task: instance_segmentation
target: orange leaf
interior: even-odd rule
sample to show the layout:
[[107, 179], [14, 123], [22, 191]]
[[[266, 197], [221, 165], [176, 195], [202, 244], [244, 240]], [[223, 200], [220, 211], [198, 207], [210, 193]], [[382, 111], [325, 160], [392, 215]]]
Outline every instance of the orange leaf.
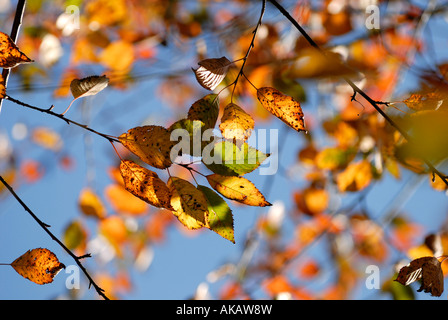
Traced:
[[98, 195], [90, 188], [85, 188], [81, 191], [78, 202], [81, 212], [88, 216], [92, 216], [100, 219], [105, 217], [107, 213], [106, 214], [106, 209]]
[[6, 90], [5, 83], [3, 76], [0, 74], [0, 99], [3, 99], [4, 98], [6, 94]]
[[6, 34], [0, 31], [0, 68], [13, 68], [20, 64], [34, 62], [20, 51], [11, 38]]
[[148, 208], [148, 204], [142, 200], [136, 197], [127, 191], [123, 186], [117, 184], [113, 184], [106, 187], [105, 194], [108, 200], [116, 211], [129, 214], [138, 215], [146, 213]]
[[366, 160], [362, 160], [358, 162], [351, 164], [342, 172], [336, 177], [337, 184], [339, 191], [343, 192], [348, 191], [359, 191], [367, 187], [370, 183], [372, 179], [372, 168], [370, 163]]
[[265, 108], [273, 114], [291, 127], [298, 131], [306, 131], [303, 118], [303, 113], [299, 102], [295, 101], [292, 97], [285, 95], [276, 89], [271, 87], [264, 87], [257, 90], [257, 97], [263, 106]]
[[134, 50], [133, 45], [125, 41], [118, 41], [110, 44], [104, 49], [100, 56], [100, 60], [103, 65], [110, 69], [114, 71], [121, 72], [125, 72], [130, 70], [134, 61]]
[[11, 265], [15, 270], [18, 273], [23, 277], [37, 284], [44, 284], [51, 283], [55, 275], [63, 268], [65, 268], [64, 264], [60, 263], [57, 258], [56, 255], [47, 249], [43, 248], [36, 248], [38, 249], [29, 250], [11, 263]]

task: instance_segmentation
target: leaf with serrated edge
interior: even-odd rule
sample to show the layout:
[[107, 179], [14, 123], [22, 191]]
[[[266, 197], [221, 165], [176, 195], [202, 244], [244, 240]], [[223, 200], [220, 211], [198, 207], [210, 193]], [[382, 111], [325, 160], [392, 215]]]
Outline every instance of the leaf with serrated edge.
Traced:
[[195, 69], [192, 68], [193, 71], [199, 84], [206, 89], [210, 90], [214, 90], [222, 81], [225, 77], [232, 62], [224, 56], [220, 58], [216, 58], [206, 59], [198, 62], [199, 68]]
[[64, 264], [60, 263], [57, 258], [56, 255], [49, 250], [44, 248], [37, 248], [35, 249], [29, 250], [11, 263], [11, 265], [15, 270], [18, 273], [23, 277], [37, 284], [44, 284], [51, 283], [54, 277], [61, 269], [65, 268]]
[[0, 68], [4, 68], [6, 69], [13, 68], [20, 64], [29, 63], [34, 61], [29, 58], [22, 52], [19, 49], [11, 38], [6, 33], [0, 32]]
[[219, 127], [222, 134], [225, 139], [241, 141], [246, 141], [250, 136], [254, 128], [255, 124], [253, 118], [240, 107], [233, 103], [229, 103], [224, 109], [224, 110]]
[[198, 184], [198, 189], [203, 192], [208, 204], [208, 228], [215, 232], [224, 238], [234, 243], [235, 243], [234, 235], [234, 231], [232, 211], [227, 204], [216, 192], [209, 188]]
[[170, 140], [170, 132], [164, 127], [152, 125], [147, 125], [149, 126], [136, 127], [129, 130], [118, 137], [119, 141], [129, 150], [140, 158], [144, 162], [156, 168], [163, 169], [168, 168], [172, 163], [170, 156], [171, 148], [174, 146], [175, 142]]
[[176, 177], [170, 177], [168, 181], [167, 185], [172, 195], [170, 203], [174, 210], [173, 212], [180, 222], [189, 229], [198, 229], [207, 226], [208, 210], [207, 200], [202, 192], [189, 182], [183, 179]]
[[211, 187], [222, 195], [227, 198], [247, 205], [264, 207], [265, 206], [272, 206], [266, 200], [262, 193], [258, 190], [252, 182], [242, 177], [229, 176], [225, 176], [217, 174], [207, 175], [206, 177]]
[[306, 131], [303, 118], [304, 116], [299, 102], [295, 101], [292, 97], [285, 95], [276, 89], [271, 87], [265, 87], [257, 89], [257, 99], [261, 102], [262, 106], [278, 118], [294, 129], [298, 131]]
[[169, 210], [173, 210], [170, 203], [171, 197], [171, 193], [166, 184], [160, 179], [156, 173], [137, 164], [129, 160], [123, 160], [120, 165], [120, 172], [123, 178], [125, 189], [135, 196], [152, 205], [159, 208], [164, 208]]
[[254, 148], [250, 147], [247, 143], [243, 143], [240, 147], [234, 143], [227, 141], [223, 141], [215, 144], [209, 155], [205, 149], [202, 160], [206, 167], [215, 173], [233, 176], [243, 175], [251, 172], [258, 168], [270, 155], [262, 152]]

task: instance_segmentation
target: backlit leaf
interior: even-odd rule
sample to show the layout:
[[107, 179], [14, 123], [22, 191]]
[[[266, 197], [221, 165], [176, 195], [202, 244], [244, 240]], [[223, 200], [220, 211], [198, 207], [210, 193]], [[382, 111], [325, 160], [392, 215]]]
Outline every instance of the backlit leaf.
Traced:
[[240, 107], [234, 103], [230, 103], [224, 108], [224, 112], [219, 127], [225, 139], [241, 141], [246, 141], [250, 136], [254, 128], [254, 122], [253, 118]]
[[196, 120], [185, 119], [181, 119], [172, 124], [168, 129], [173, 140], [178, 142], [173, 148], [171, 152], [173, 155], [180, 156], [183, 154], [189, 154], [193, 156], [200, 157], [203, 149], [209, 142], [203, 139], [203, 134], [205, 125], [202, 121]]
[[423, 291], [427, 293], [431, 293], [432, 296], [440, 296], [443, 292], [443, 273], [440, 262], [437, 258], [430, 256], [416, 259], [412, 261], [405, 267], [401, 268], [396, 280], [400, 283], [406, 286], [422, 278], [422, 282], [418, 292]]
[[295, 101], [292, 97], [285, 95], [276, 89], [271, 87], [264, 87], [257, 90], [257, 97], [263, 106], [263, 107], [294, 129], [298, 131], [306, 131], [303, 118], [304, 116], [299, 102]]
[[200, 85], [206, 89], [210, 90], [214, 90], [222, 81], [225, 77], [232, 62], [223, 56], [224, 57], [218, 58], [206, 59], [197, 63], [200, 67], [196, 69], [192, 69], [194, 72], [197, 80]]
[[234, 231], [232, 211], [224, 200], [211, 189], [202, 185], [198, 185], [198, 190], [202, 191], [207, 201], [208, 207], [208, 226], [211, 230], [215, 232], [224, 238], [234, 243], [235, 243], [234, 235]]
[[240, 147], [234, 143], [227, 141], [223, 141], [215, 144], [209, 153], [208, 149], [204, 149], [202, 162], [211, 170], [215, 173], [223, 175], [234, 176], [243, 175], [251, 172], [258, 168], [270, 155], [257, 150], [257, 149], [251, 147], [246, 143], [242, 144]]
[[13, 68], [20, 64], [34, 62], [29, 58], [22, 52], [19, 49], [8, 35], [0, 31], [0, 68]]
[[234, 200], [241, 203], [252, 206], [258, 206], [262, 207], [271, 205], [265, 198], [262, 193], [258, 190], [252, 182], [242, 177], [229, 176], [225, 176], [217, 174], [213, 174], [206, 177], [211, 187], [225, 197], [229, 199]]
[[367, 187], [370, 183], [373, 177], [371, 164], [366, 160], [362, 160], [355, 163], [349, 164], [345, 170], [337, 175], [336, 180], [339, 191], [343, 192], [348, 191], [359, 191]]
[[104, 218], [106, 215], [106, 209], [99, 196], [90, 188], [84, 188], [81, 192], [79, 197], [78, 204], [81, 212], [87, 216], [90, 216], [98, 218]]
[[72, 221], [66, 228], [64, 232], [64, 243], [68, 249], [73, 250], [78, 249], [83, 252], [87, 244], [87, 233], [84, 227], [80, 221]]
[[171, 177], [168, 181], [167, 185], [172, 195], [171, 200], [171, 205], [175, 211], [173, 212], [180, 222], [189, 229], [198, 229], [207, 226], [208, 205], [204, 194], [189, 182], [183, 179], [175, 177]]
[[217, 94], [209, 94], [198, 100], [193, 103], [188, 112], [188, 120], [198, 120], [204, 123], [206, 129], [214, 128], [218, 117], [219, 111], [219, 100]]
[[132, 161], [127, 160], [123, 160], [120, 165], [120, 171], [124, 181], [125, 188], [135, 196], [152, 205], [159, 208], [165, 208], [169, 210], [173, 210], [170, 204], [171, 193], [165, 183], [160, 179], [156, 173], [138, 165]]
[[11, 265], [15, 270], [18, 273], [23, 277], [37, 284], [44, 284], [51, 283], [54, 277], [61, 269], [65, 268], [64, 264], [60, 263], [57, 258], [56, 255], [49, 250], [44, 248], [37, 248], [35, 249], [29, 250], [11, 263]]
[[118, 137], [119, 141], [129, 150], [140, 158], [144, 162], [156, 168], [163, 169], [168, 168], [172, 163], [170, 156], [171, 148], [174, 146], [175, 142], [170, 140], [170, 132], [164, 127], [152, 125], [147, 125], [149, 126], [136, 127], [129, 130]]
[[105, 189], [105, 195], [113, 208], [115, 210], [119, 212], [128, 214], [137, 215], [145, 214], [148, 209], [148, 204], [144, 201], [136, 197], [126, 190], [122, 185], [116, 184], [110, 184]]

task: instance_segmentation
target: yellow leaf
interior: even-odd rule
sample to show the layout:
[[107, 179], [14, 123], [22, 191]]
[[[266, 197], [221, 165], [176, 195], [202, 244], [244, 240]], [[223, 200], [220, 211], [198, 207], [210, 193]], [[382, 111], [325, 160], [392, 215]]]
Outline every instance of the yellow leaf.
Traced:
[[250, 136], [254, 128], [254, 122], [253, 118], [240, 107], [236, 104], [230, 103], [224, 108], [224, 112], [219, 127], [225, 139], [241, 141], [246, 141]]
[[134, 196], [130, 193], [122, 186], [118, 184], [112, 184], [107, 186], [105, 190], [105, 194], [108, 200], [114, 209], [119, 212], [131, 214], [138, 215], [146, 213], [148, 208], [148, 204], [142, 200]]
[[365, 188], [370, 184], [372, 177], [372, 168], [370, 163], [366, 160], [361, 160], [361, 161], [348, 165], [344, 171], [337, 175], [336, 180], [338, 188], [340, 192], [351, 191], [359, 191]]
[[208, 206], [207, 201], [202, 192], [189, 182], [183, 179], [175, 177], [170, 177], [167, 184], [172, 194], [171, 201], [171, 205], [175, 211], [173, 212], [180, 222], [189, 229], [198, 229], [208, 225], [207, 217], [208, 215]]
[[285, 95], [276, 89], [271, 87], [264, 87], [257, 90], [257, 97], [263, 106], [265, 108], [274, 115], [280, 119], [294, 129], [298, 131], [306, 131], [303, 118], [304, 116], [299, 102], [295, 101], [292, 97]]
[[32, 138], [33, 142], [39, 145], [44, 148], [55, 151], [59, 151], [62, 148], [63, 142], [59, 134], [51, 129], [46, 127], [38, 127], [33, 130], [32, 134]]
[[103, 65], [112, 70], [118, 72], [126, 72], [130, 70], [134, 61], [134, 55], [135, 57], [134, 49], [131, 43], [124, 41], [119, 41], [113, 42], [104, 49], [100, 55], [100, 60]]
[[227, 198], [247, 205], [254, 206], [258, 206], [262, 207], [271, 205], [265, 198], [261, 192], [257, 189], [253, 183], [246, 179], [242, 177], [230, 176], [225, 176], [217, 174], [213, 174], [206, 177], [211, 187], [217, 191], [222, 195]]
[[116, 0], [112, 1], [106, 0], [94, 0], [87, 3], [85, 8], [87, 15], [89, 18], [89, 23], [96, 23], [100, 25], [109, 26], [122, 22], [126, 18], [128, 14], [127, 9], [127, 5], [125, 0]]
[[170, 203], [171, 195], [170, 191], [164, 182], [159, 178], [157, 174], [129, 160], [123, 160], [120, 165], [120, 171], [124, 181], [125, 188], [132, 194], [146, 202], [158, 208], [165, 208], [169, 210], [173, 210]]
[[0, 68], [13, 68], [20, 64], [34, 62], [29, 58], [22, 52], [19, 49], [8, 35], [0, 31]]
[[170, 140], [170, 132], [165, 128], [160, 126], [148, 125], [149, 126], [136, 127], [129, 130], [118, 137], [119, 141], [128, 149], [146, 163], [154, 167], [161, 169], [168, 168], [172, 163], [170, 157], [170, 153], [172, 148], [176, 142]]
[[193, 103], [188, 112], [188, 119], [193, 121], [196, 120], [203, 122], [205, 126], [204, 129], [214, 128], [218, 117], [219, 111], [219, 102], [217, 94], [209, 94], [200, 99]]
[[66, 267], [61, 263], [59, 262], [55, 254], [49, 250], [44, 248], [39, 248], [35, 249], [29, 250], [11, 263], [11, 265], [15, 270], [18, 273], [23, 277], [37, 284], [44, 284], [51, 283], [54, 277], [61, 269]]
[[88, 188], [84, 188], [81, 192], [79, 198], [78, 203], [81, 210], [85, 215], [95, 217], [100, 219], [105, 217], [107, 213], [106, 214], [106, 209], [100, 198], [92, 189]]

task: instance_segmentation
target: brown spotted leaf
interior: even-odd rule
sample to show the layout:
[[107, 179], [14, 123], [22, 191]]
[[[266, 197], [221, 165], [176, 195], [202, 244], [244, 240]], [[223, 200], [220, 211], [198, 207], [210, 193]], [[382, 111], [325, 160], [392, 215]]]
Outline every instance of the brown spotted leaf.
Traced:
[[61, 263], [59, 262], [55, 254], [49, 250], [44, 248], [36, 248], [28, 251], [12, 262], [11, 265], [15, 270], [18, 273], [23, 277], [37, 284], [44, 284], [51, 283], [54, 277], [61, 269], [66, 267]]
[[0, 99], [1, 99], [5, 98], [6, 94], [5, 80], [4, 79], [2, 75], [0, 73]]
[[263, 107], [294, 129], [298, 131], [306, 131], [303, 118], [304, 116], [299, 102], [295, 101], [292, 97], [285, 95], [276, 89], [271, 87], [264, 87], [257, 90], [257, 97], [263, 106]]
[[6, 34], [0, 31], [0, 68], [13, 68], [20, 64], [34, 62], [29, 58], [22, 52], [19, 49], [11, 38]]
[[406, 286], [420, 279], [422, 282], [418, 292], [425, 291], [423, 292], [429, 293], [433, 296], [440, 296], [443, 292], [443, 273], [440, 262], [436, 257], [428, 256], [413, 260], [408, 265], [401, 268], [397, 277], [396, 281]]
[[129, 150], [140, 158], [144, 162], [156, 168], [163, 169], [168, 168], [172, 163], [170, 156], [171, 150], [176, 142], [170, 140], [170, 132], [164, 127], [152, 125], [136, 127], [129, 130], [118, 137], [119, 141]]
[[173, 210], [170, 203], [171, 193], [165, 183], [160, 179], [156, 173], [141, 166], [129, 160], [123, 160], [120, 165], [120, 172], [123, 178], [125, 187], [132, 194], [146, 202], [158, 208], [165, 208], [169, 210]]

